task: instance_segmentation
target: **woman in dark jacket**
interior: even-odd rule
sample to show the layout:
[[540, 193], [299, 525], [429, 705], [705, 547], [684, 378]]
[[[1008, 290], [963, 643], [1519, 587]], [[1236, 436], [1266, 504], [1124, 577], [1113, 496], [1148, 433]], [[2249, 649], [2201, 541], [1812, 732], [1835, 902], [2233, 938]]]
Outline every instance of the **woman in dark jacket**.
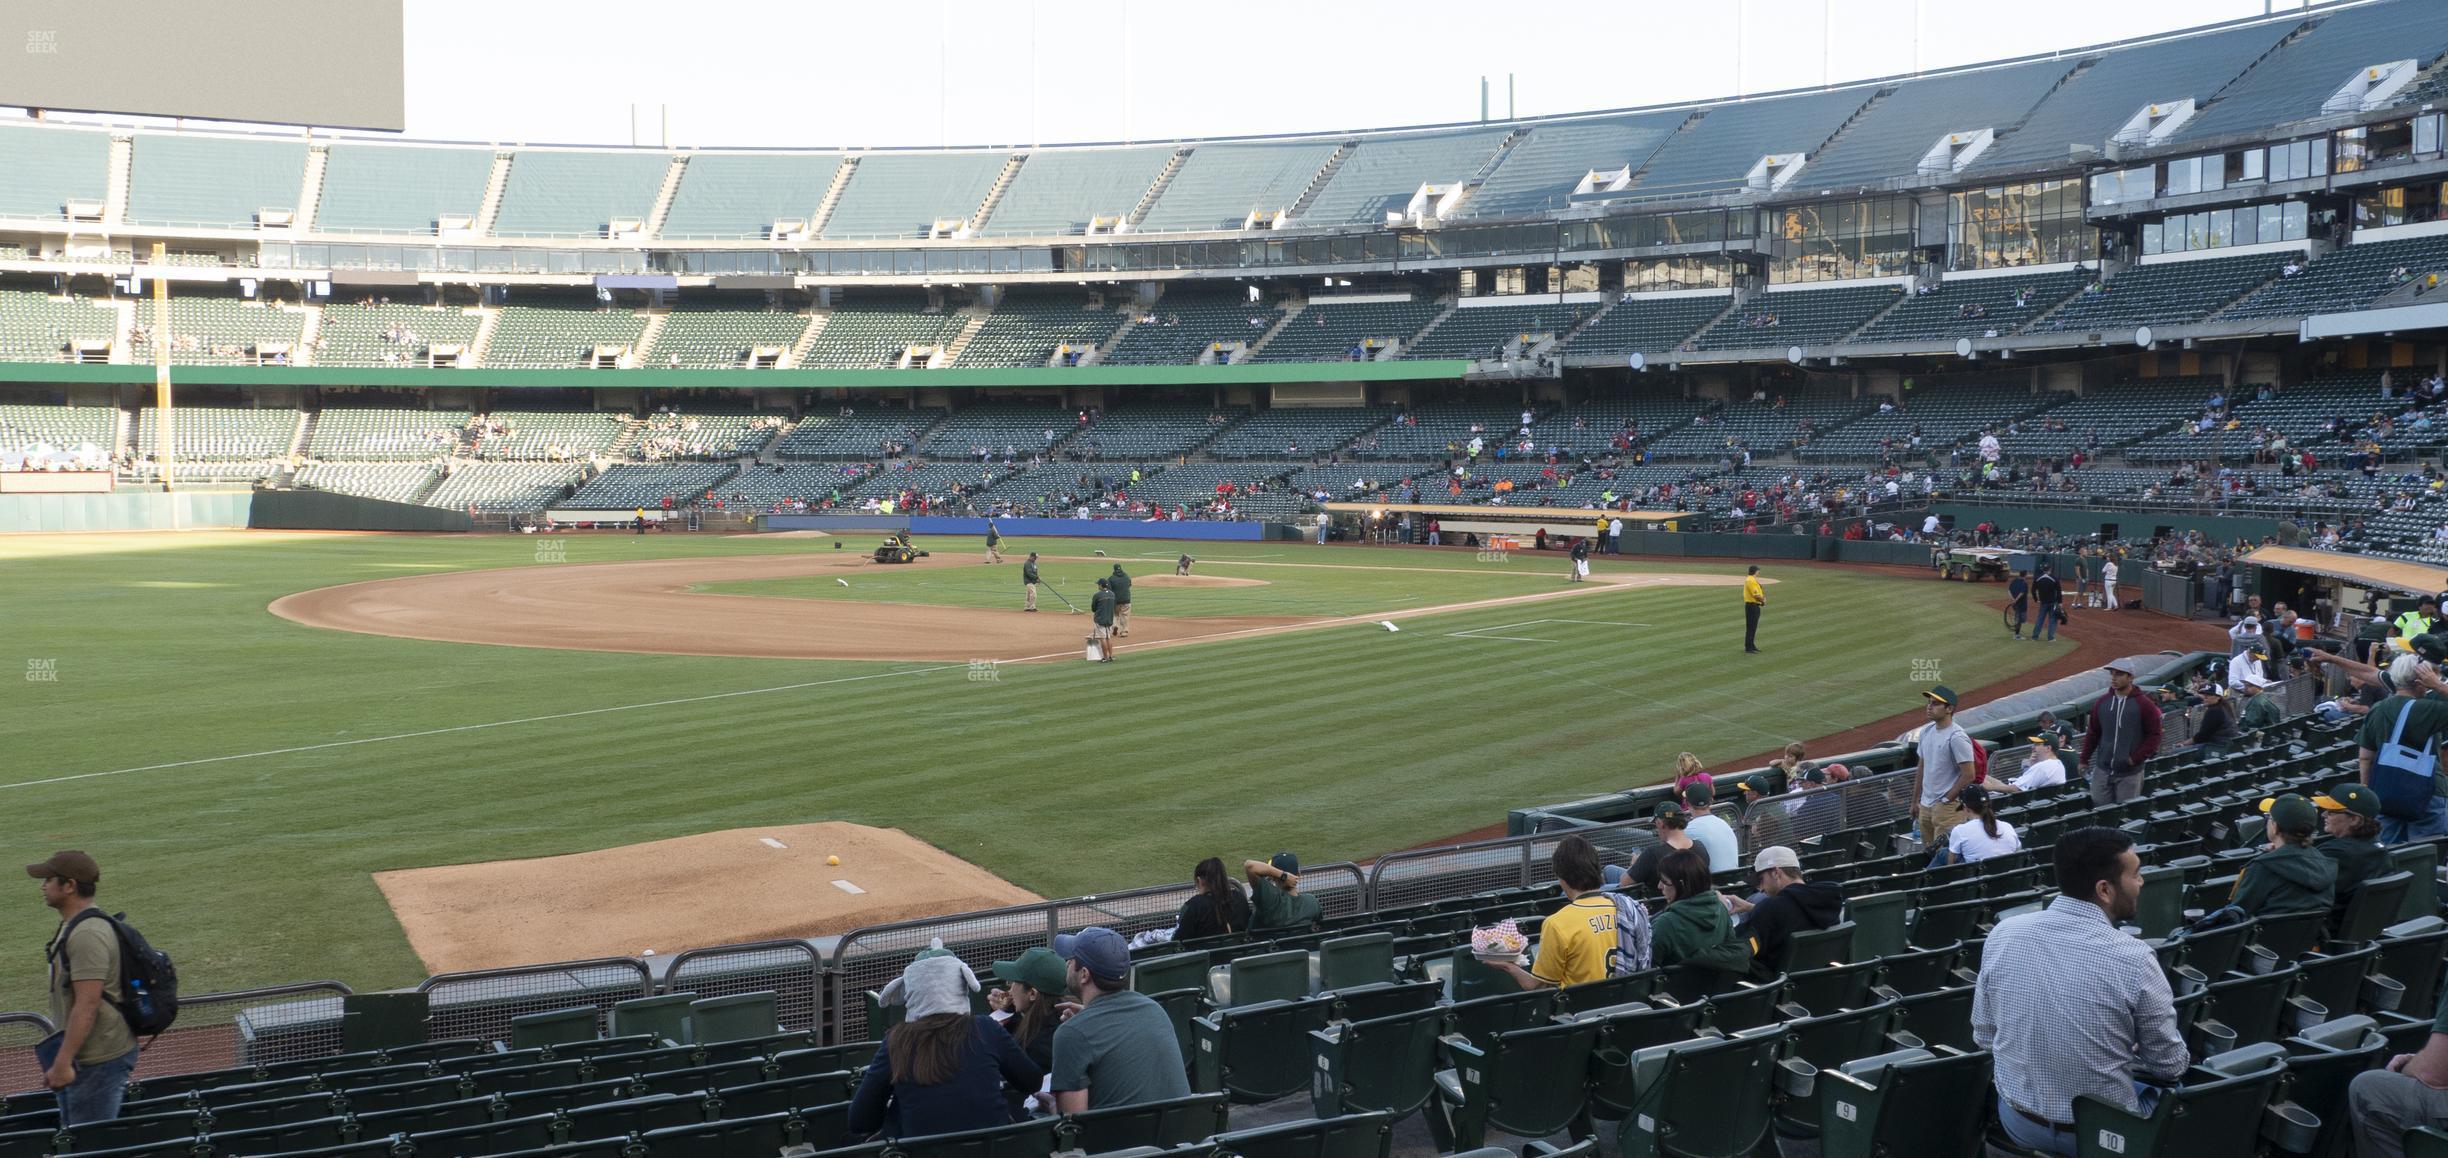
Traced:
[[1046, 1072], [1027, 1057], [1013, 1038], [990, 1018], [970, 1013], [969, 995], [980, 988], [974, 974], [956, 958], [946, 954], [915, 960], [883, 994], [884, 1004], [905, 1006], [905, 1020], [891, 1029], [864, 1074], [847, 1113], [851, 1134], [903, 1138], [994, 1127], [1014, 1121], [1006, 1089], [1035, 1092]]
[[[1033, 947], [1014, 960], [994, 962], [994, 973], [1006, 981], [1006, 987], [989, 992], [989, 1003], [995, 1011], [1008, 1014], [1002, 1025], [1030, 1061], [1049, 1074], [1053, 1068], [1053, 1037], [1062, 1019], [1058, 1007], [1067, 990], [1067, 969], [1063, 960], [1046, 947]], [[1009, 1097], [1015, 1121], [1027, 1119], [1027, 1095], [1035, 1091], [1013, 1091]]]
[[1669, 903], [1652, 921], [1652, 962], [1660, 968], [1677, 968], [1700, 973], [1696, 992], [1709, 993], [1731, 989], [1748, 975], [1752, 960], [1747, 946], [1736, 934], [1734, 921], [1724, 901], [1712, 886], [1705, 852], [1686, 848], [1666, 855], [1659, 865], [1660, 891]]
[[1247, 931], [1251, 922], [1251, 904], [1239, 884], [1228, 876], [1220, 858], [1211, 857], [1199, 862], [1194, 871], [1194, 886], [1197, 891], [1180, 908], [1174, 940], [1179, 941]]

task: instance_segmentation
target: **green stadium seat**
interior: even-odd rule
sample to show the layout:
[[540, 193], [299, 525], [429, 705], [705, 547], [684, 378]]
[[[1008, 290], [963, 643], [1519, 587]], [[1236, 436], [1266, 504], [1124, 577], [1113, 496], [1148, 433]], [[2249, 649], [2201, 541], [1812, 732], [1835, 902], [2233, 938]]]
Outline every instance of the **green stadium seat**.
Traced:
[[[2392, 872], [2407, 872], [2417, 882], [2436, 882], [2441, 859], [2441, 844], [2431, 841], [2422, 841], [2391, 847], [2389, 851]], [[2441, 896], [2435, 885], [2431, 888], [2413, 887], [2405, 894], [2398, 918], [2400, 922], [2441, 915]]]
[[1217, 1154], [1241, 1158], [1390, 1158], [1393, 1136], [1391, 1118], [1383, 1113], [1348, 1115], [1332, 1119], [1290, 1122], [1216, 1135], [1212, 1140]]
[[519, 1015], [512, 1018], [509, 1046], [512, 1050], [551, 1046], [595, 1040], [599, 1037], [598, 1021], [599, 1012], [595, 1007], [587, 1006]]
[[1859, 1059], [1832, 1069], [1822, 1069], [1816, 1081], [1820, 1112], [1819, 1151], [1823, 1158], [1874, 1158], [1909, 1155], [1919, 1158], [1974, 1158], [1982, 1152], [1983, 1107], [1992, 1097], [1992, 1058], [1987, 1052], [1931, 1051], [1914, 1049]]
[[1332, 1020], [1342, 1021], [1365, 1020], [1431, 1008], [1439, 1003], [1442, 993], [1442, 984], [1432, 980], [1384, 982], [1342, 989], [1325, 995], [1333, 999]]
[[510, 1152], [500, 1158], [636, 1158], [643, 1147], [630, 1135], [596, 1137], [562, 1142], [539, 1149]]
[[2315, 1158], [2339, 1158], [2348, 1151], [2347, 1087], [2358, 1073], [2384, 1065], [2391, 1045], [2368, 1016], [2343, 1017], [2306, 1029], [2285, 1041], [2287, 1076], [2286, 1097], [2317, 1116], [2322, 1128], [2310, 1152]]
[[[1788, 1036], [1787, 1055], [1823, 1072], [1851, 1061], [1901, 1048], [1918, 1048], [1919, 1040], [1908, 1035], [1897, 1037], [1891, 1033], [1902, 1019], [1897, 1004], [1893, 1000], [1876, 1005], [1784, 1022]], [[1812, 1098], [1788, 1098], [1776, 1110], [1775, 1123], [1778, 1134], [1788, 1137], [1811, 1137], [1819, 1133], [1821, 1116], [1815, 1089]]]
[[1044, 1158], [1056, 1150], [1064, 1119], [1049, 1117], [1004, 1126], [898, 1139], [893, 1142], [889, 1153], [906, 1158]]
[[1634, 1094], [1618, 1132], [1618, 1153], [1627, 1158], [1743, 1158], [1762, 1146], [1771, 1130], [1773, 1101], [1781, 1084], [1788, 1088], [1810, 1076], [1806, 1062], [1780, 1063], [1781, 1028], [1764, 1027], [1727, 1037], [1708, 1030], [1703, 1038], [1641, 1050], [1628, 1060]]
[[476, 1126], [494, 1120], [495, 1099], [478, 1097], [430, 1103], [371, 1113], [353, 1115], [359, 1137], [374, 1134], [418, 1134]]
[[1927, 1048], [1946, 1046], [1971, 1053], [1979, 1048], [1972, 1040], [1970, 1025], [1974, 986], [1967, 984], [1954, 988], [1933, 990], [1901, 997], [1898, 1003], [1904, 1015], [1903, 1030], [1922, 1040]]
[[1816, 1014], [1821, 1014], [1863, 1007], [1871, 1003], [1873, 989], [1880, 981], [1883, 964], [1877, 958], [1788, 973], [1784, 1001]]
[[1596, 1009], [1573, 1015], [1575, 1022], [1596, 1021], [1601, 1031], [1591, 1053], [1589, 1083], [1594, 1116], [1613, 1120], [1630, 1111], [1637, 1095], [1628, 1061], [1641, 1050], [1693, 1039], [1700, 1035], [1700, 1024], [1707, 1012], [1706, 1005], [1653, 1005], [1647, 1002], [1632, 1002], [1619, 1006]]
[[1209, 966], [1206, 953], [1179, 953], [1155, 958], [1132, 961], [1128, 981], [1134, 991], [1151, 994], [1192, 987], [1205, 991]]
[[2238, 969], [2244, 951], [2254, 931], [2254, 922], [2247, 922], [2199, 932], [2185, 932], [2171, 936], [2167, 942], [2176, 948], [2183, 963], [2213, 977]]
[[1542, 1138], [1568, 1130], [1577, 1141], [1593, 1134], [1587, 1078], [1591, 1055], [1604, 1024], [1597, 1021], [1562, 1021], [1552, 1024], [1499, 1033], [1477, 1042], [1455, 1035], [1441, 1039], [1444, 1057], [1452, 1067], [1436, 1073], [1437, 1098], [1430, 1108], [1429, 1123], [1440, 1149], [1478, 1148], [1490, 1127], [1521, 1137]]
[[1903, 994], [1910, 995], [1946, 988], [1963, 983], [1954, 974], [1963, 953], [1962, 945], [1951, 944], [1929, 949], [1905, 950], [1879, 957], [1881, 984]]
[[432, 1154], [493, 1154], [550, 1146], [556, 1139], [557, 1114], [541, 1113], [506, 1118], [478, 1125], [412, 1133], [408, 1140], [421, 1152]]
[[1445, 1007], [1447, 1016], [1446, 1033], [1477, 1041], [1494, 1034], [1546, 1023], [1554, 1016], [1557, 1006], [1557, 990], [1543, 988], [1453, 1002]]
[[2448, 1131], [2433, 1127], [2421, 1127], [2407, 1132], [2403, 1139], [2406, 1158], [2448, 1158]]
[[1069, 1116], [1067, 1123], [1068, 1143], [1061, 1148], [1098, 1153], [1141, 1146], [1168, 1148], [1195, 1143], [1229, 1130], [1229, 1106], [1225, 1094], [1209, 1093], [1142, 1104], [1089, 1111]]
[[615, 1077], [583, 1082], [574, 1080], [566, 1084], [550, 1084], [498, 1094], [504, 1115], [514, 1117], [548, 1110], [562, 1110], [594, 1103], [621, 1100], [629, 1097], [634, 1087], [634, 1078]]
[[2184, 925], [2184, 870], [2168, 865], [2145, 867], [2142, 872], [2142, 889], [2134, 925], [2139, 928], [2141, 938], [2155, 940], [2169, 936]]
[[637, 1096], [668, 1093], [681, 1094], [710, 1091], [732, 1085], [743, 1085], [766, 1080], [773, 1076], [767, 1060], [753, 1058], [717, 1064], [650, 1073], [633, 1079]]
[[1398, 1120], [1423, 1107], [1433, 1095], [1438, 1040], [1445, 1026], [1445, 1010], [1433, 1007], [1388, 1016], [1333, 1024], [1310, 1032], [1312, 1106], [1320, 1118], [1358, 1112], [1383, 1112]]
[[[345, 1112], [332, 1093], [316, 1092], [235, 1102], [214, 1101], [209, 1106], [212, 1116], [211, 1128], [216, 1132], [237, 1131], [312, 1121]], [[459, 1096], [451, 1093], [445, 1100]]]
[[2402, 1000], [2402, 987], [2392, 979], [2370, 977], [2378, 959], [2378, 945], [2367, 944], [2357, 947], [2339, 943], [2326, 952], [2310, 952], [2297, 962], [2293, 996], [2300, 1002], [2295, 1012], [2300, 1020], [2292, 1028], [2303, 1028], [2358, 1011], [2384, 994], [2388, 1005], [2394, 1005]]
[[[216, 1128], [209, 1136], [214, 1152], [228, 1154], [273, 1154], [295, 1151], [309, 1151], [358, 1141], [369, 1132], [342, 1115], [243, 1129]], [[389, 1132], [378, 1125], [369, 1131], [380, 1134]]]
[[564, 1139], [592, 1139], [622, 1134], [633, 1135], [657, 1129], [704, 1121], [704, 1098], [670, 1093], [566, 1107], [562, 1112]]
[[[702, 1048], [685, 1045], [675, 1045], [612, 1053], [597, 1054], [588, 1059], [588, 1072], [597, 1080], [618, 1077], [631, 1078], [658, 1071], [686, 1068], [705, 1063]], [[764, 1057], [764, 1051], [753, 1051], [750, 1056]]]
[[1844, 921], [1855, 926], [1854, 949], [1858, 959], [1885, 957], [1908, 951], [1907, 916], [1912, 899], [1910, 894], [1902, 892], [1886, 892], [1848, 898], [1843, 909]]
[[1789, 967], [1812, 969], [1856, 960], [1853, 945], [1857, 926], [1849, 922], [1840, 922], [1827, 928], [1794, 933], [1790, 937], [1783, 953], [1775, 960], [1767, 963], [1777, 973], [1791, 972]]
[[189, 1110], [158, 1113], [83, 1123], [63, 1128], [58, 1135], [65, 1143], [58, 1152], [67, 1153], [104, 1150], [195, 1137], [203, 1132], [204, 1118], [198, 1111]]
[[1661, 972], [1653, 969], [1616, 977], [1611, 977], [1558, 988], [1557, 1007], [1559, 1013], [1571, 1013], [1608, 1008], [1648, 999], [1656, 989]]
[[780, 1031], [777, 994], [769, 991], [700, 999], [690, 1006], [691, 1028], [696, 1041], [710, 1043], [769, 1036]]
[[1366, 984], [1391, 981], [1395, 978], [1392, 947], [1394, 938], [1389, 932], [1327, 939], [1317, 947], [1317, 990], [1329, 992]]
[[731, 1158], [741, 1155], [777, 1155], [783, 1148], [799, 1144], [800, 1122], [792, 1113], [782, 1112], [752, 1117], [733, 1117], [709, 1122], [671, 1126], [645, 1132], [641, 1137], [647, 1154], [659, 1158]]
[[2376, 944], [2380, 951], [2375, 966], [2375, 974], [2393, 979], [2402, 989], [2399, 1011], [2408, 1014], [2420, 1014], [2434, 1007], [2444, 958], [2448, 958], [2448, 921], [2438, 916], [2431, 916], [2390, 926]]
[[699, 997], [692, 992], [670, 994], [620, 1001], [611, 1008], [610, 1031], [616, 1035], [646, 1034], [672, 1044], [688, 1044], [694, 1041], [690, 1026], [690, 1007]]
[[1244, 956], [1209, 970], [1207, 984], [1214, 1001], [1219, 1006], [1247, 1005], [1276, 1000], [1292, 1001], [1307, 997], [1310, 992], [1310, 967], [1308, 954], [1300, 949]]
[[1708, 1007], [1708, 1026], [1728, 1033], [1772, 1023], [1786, 1016], [1796, 1016], [1800, 1012], [1787, 1006], [1784, 999], [1785, 978], [1781, 976], [1768, 982], [1760, 983], [1741, 982], [1731, 989], [1705, 995], [1704, 999]]
[[2337, 925], [2336, 939], [2343, 942], [2360, 943], [2377, 939], [2386, 927], [2400, 921], [2407, 894], [2414, 891], [2417, 878], [2411, 873], [2399, 871], [2366, 879], [2346, 905]]
[[394, 1155], [400, 1152], [400, 1139], [393, 1137], [380, 1137], [306, 1150], [286, 1151], [271, 1158], [374, 1158], [385, 1155]]
[[[711, 1112], [722, 1117], [755, 1116], [812, 1106], [825, 1105], [845, 1097], [845, 1084], [854, 1089], [858, 1071], [837, 1071], [747, 1082], [713, 1089]], [[841, 1075], [849, 1074], [847, 1083]]]
[[1192, 1088], [1199, 1092], [1228, 1092], [1236, 1102], [1259, 1103], [1287, 1096], [1307, 1087], [1311, 1056], [1308, 1033], [1326, 1025], [1332, 1011], [1332, 998], [1308, 998], [1292, 1001], [1274, 1000], [1216, 1010], [1192, 1022], [1196, 1045], [1192, 1068]]
[[2319, 1121], [2300, 1107], [2275, 1101], [2286, 1072], [2284, 1049], [2267, 1043], [2212, 1056], [2201, 1061], [2182, 1087], [2163, 1094], [2147, 1117], [2081, 1095], [2074, 1099], [2075, 1124], [2081, 1158], [2118, 1155], [2122, 1158], [2163, 1158], [2256, 1153], [2267, 1143], [2292, 1154], [2308, 1151], [2318, 1134]]
[[[343, 1096], [346, 1113], [359, 1116], [395, 1109], [457, 1100], [465, 1095], [461, 1077], [457, 1075], [444, 1075], [411, 1081], [348, 1089]], [[216, 1125], [220, 1115], [216, 1110]]]
[[1207, 1007], [1204, 985], [1160, 991], [1148, 994], [1166, 1013], [1174, 1028], [1181, 1051], [1185, 1073], [1192, 1064], [1196, 1053], [1196, 1038], [1193, 1022]]

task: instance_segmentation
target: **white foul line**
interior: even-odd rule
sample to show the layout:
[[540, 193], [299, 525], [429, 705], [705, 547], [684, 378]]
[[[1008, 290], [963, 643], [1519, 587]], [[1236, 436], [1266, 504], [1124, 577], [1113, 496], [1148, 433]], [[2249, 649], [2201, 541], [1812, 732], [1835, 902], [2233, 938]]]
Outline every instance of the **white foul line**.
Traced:
[[966, 665], [942, 665], [686, 697], [642, 703], [603, 707], [499, 721], [429, 729], [403, 733], [163, 763], [0, 784], [0, 790], [38, 786], [126, 774], [171, 769], [270, 756], [287, 755], [416, 738], [583, 717], [602, 714], [706, 702], [902, 676], [966, 669]]

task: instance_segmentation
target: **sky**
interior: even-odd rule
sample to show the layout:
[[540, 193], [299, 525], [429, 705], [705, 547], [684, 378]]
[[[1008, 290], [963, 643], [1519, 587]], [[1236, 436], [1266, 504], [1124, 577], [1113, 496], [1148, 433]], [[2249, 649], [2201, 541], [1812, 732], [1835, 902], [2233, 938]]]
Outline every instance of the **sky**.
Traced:
[[407, 137], [504, 143], [631, 144], [690, 146], [852, 146], [1006, 145], [1321, 131], [1478, 119], [1481, 75], [1491, 78], [1490, 114], [1506, 115], [1506, 74], [1513, 74], [1512, 110], [1526, 116], [1693, 100], [1828, 84], [2053, 51], [2300, 7], [2300, 0], [2051, 0], [2039, 6], [1947, 0], [1633, 0], [1517, 9], [1487, 0], [1098, 0], [902, 0], [892, 3], [792, 0], [600, 0], [587, 4], [406, 0]]

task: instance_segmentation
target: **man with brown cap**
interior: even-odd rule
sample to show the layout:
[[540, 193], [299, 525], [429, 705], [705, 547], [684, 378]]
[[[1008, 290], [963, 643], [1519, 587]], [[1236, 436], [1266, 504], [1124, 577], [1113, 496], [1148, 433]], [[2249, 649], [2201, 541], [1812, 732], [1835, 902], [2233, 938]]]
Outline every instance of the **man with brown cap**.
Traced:
[[[60, 1031], [44, 1044], [57, 1048], [46, 1064], [43, 1082], [56, 1093], [62, 1127], [115, 1119], [138, 1054], [135, 1038], [115, 1004], [121, 997], [122, 972], [118, 938], [112, 923], [93, 907], [100, 874], [96, 860], [82, 851], [66, 850], [26, 867], [29, 876], [41, 882], [44, 901], [62, 920], [46, 952], [51, 1019]], [[91, 911], [97, 919], [78, 919]]]
[[2089, 784], [2091, 798], [2098, 806], [2132, 799], [2139, 794], [2143, 763], [2157, 751], [2161, 737], [2161, 712], [2157, 704], [2138, 690], [2130, 668], [2119, 662], [2106, 665], [2110, 688], [2092, 706], [2079, 760]]

